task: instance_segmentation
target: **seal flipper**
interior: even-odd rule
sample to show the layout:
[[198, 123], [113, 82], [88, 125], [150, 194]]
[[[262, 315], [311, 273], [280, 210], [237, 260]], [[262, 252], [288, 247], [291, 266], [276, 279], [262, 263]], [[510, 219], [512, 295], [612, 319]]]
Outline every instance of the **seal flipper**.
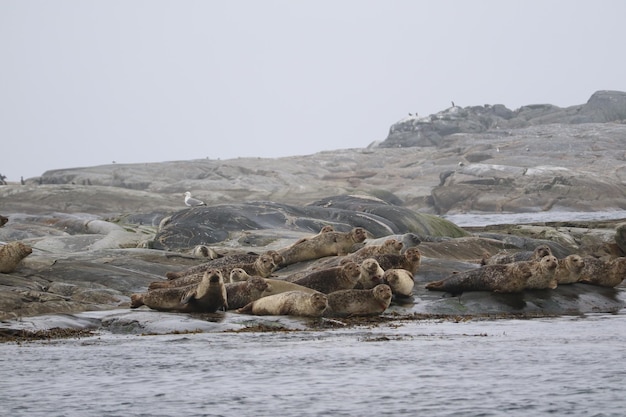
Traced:
[[196, 294], [196, 289], [194, 289], [189, 291], [181, 297], [180, 303], [181, 305], [185, 305], [189, 303], [191, 300], [191, 299], [195, 298]]

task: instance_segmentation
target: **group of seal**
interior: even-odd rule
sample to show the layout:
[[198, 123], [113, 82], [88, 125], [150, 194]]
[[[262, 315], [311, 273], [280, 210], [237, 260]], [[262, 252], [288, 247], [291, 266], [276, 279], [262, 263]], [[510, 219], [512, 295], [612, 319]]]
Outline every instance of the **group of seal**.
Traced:
[[[420, 254], [415, 246], [401, 254], [403, 243], [395, 239], [388, 239], [380, 245], [369, 245], [359, 248], [359, 244], [366, 240], [369, 232], [359, 226], [347, 232], [338, 232], [326, 225], [315, 235], [299, 240], [285, 248], [260, 254], [245, 253], [214, 257], [207, 262], [179, 271], [166, 272], [167, 279], [151, 282], [146, 293], [133, 294], [131, 298], [131, 309], [144, 305], [155, 310], [179, 312], [215, 312], [219, 310], [234, 310], [238, 313], [260, 315], [293, 315], [311, 317], [342, 317], [380, 314], [388, 308], [394, 296], [409, 297], [414, 285], [413, 277], [420, 264]], [[341, 259], [332, 266], [318, 265], [296, 275], [271, 276], [280, 268], [299, 262], [321, 260], [328, 258]], [[381, 264], [389, 269], [388, 274]]]
[[626, 258], [620, 257], [608, 261], [589, 256], [581, 256], [577, 254], [572, 254], [560, 259], [556, 259], [548, 245], [539, 245], [533, 252], [525, 251], [513, 253], [501, 252], [491, 256], [484, 256], [481, 262], [481, 267], [467, 271], [453, 274], [441, 280], [428, 283], [426, 289], [438, 291], [444, 291], [454, 294], [460, 294], [466, 291], [489, 291], [501, 293], [517, 293], [525, 290], [554, 289], [559, 285], [570, 284], [578, 282], [607, 287], [614, 287], [620, 284], [626, 276]]

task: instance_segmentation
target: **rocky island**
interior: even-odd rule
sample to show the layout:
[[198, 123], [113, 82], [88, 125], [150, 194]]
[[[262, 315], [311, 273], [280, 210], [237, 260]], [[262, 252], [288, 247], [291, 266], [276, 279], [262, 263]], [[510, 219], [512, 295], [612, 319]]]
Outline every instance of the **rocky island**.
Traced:
[[[303, 328], [333, 324], [340, 320], [313, 321], [288, 317], [258, 318], [230, 311], [200, 315], [129, 308], [131, 294], [145, 291], [151, 282], [167, 279], [164, 274], [207, 262], [212, 253], [218, 256], [279, 250], [316, 234], [326, 225], [344, 233], [358, 226], [368, 232], [365, 244], [375, 244], [393, 237], [404, 243], [404, 250], [415, 245], [422, 256], [411, 297], [395, 298], [380, 319], [398, 320], [425, 317], [517, 317], [618, 311], [624, 307], [624, 283], [609, 287], [579, 282], [556, 287], [505, 294], [480, 291], [458, 295], [426, 290], [426, 285], [455, 273], [477, 269], [483, 257], [504, 251], [515, 253], [547, 245], [559, 260], [573, 254], [610, 262], [626, 254], [626, 92], [598, 91], [585, 104], [562, 108], [542, 103], [511, 110], [501, 105], [452, 107], [427, 117], [409, 116], [392, 125], [387, 138], [360, 149], [343, 149], [285, 158], [241, 158], [221, 161], [208, 159], [142, 164], [119, 164], [49, 171], [18, 184], [0, 185], [0, 243], [18, 242], [31, 248], [15, 268], [0, 273], [0, 334], [51, 329], [94, 329], [133, 333], [239, 330], [270, 323], [272, 328]], [[319, 259], [277, 268], [271, 277], [279, 279], [320, 266]], [[501, 216], [492, 225], [475, 225], [457, 220], [467, 216]], [[183, 203], [186, 190], [207, 205], [189, 208]], [[502, 222], [506, 215], [529, 214], [529, 221]]]

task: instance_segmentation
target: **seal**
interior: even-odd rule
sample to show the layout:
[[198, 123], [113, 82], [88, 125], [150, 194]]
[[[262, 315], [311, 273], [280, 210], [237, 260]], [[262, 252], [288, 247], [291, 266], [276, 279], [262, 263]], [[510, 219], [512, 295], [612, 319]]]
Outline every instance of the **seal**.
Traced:
[[370, 289], [354, 289], [338, 291], [328, 294], [328, 307], [324, 313], [324, 316], [329, 317], [369, 316], [382, 314], [390, 305], [392, 298], [392, 290], [387, 284], [380, 284]]
[[131, 294], [131, 308], [133, 309], [145, 305], [152, 309], [160, 311], [183, 312], [212, 313], [223, 307], [228, 308], [227, 295], [222, 273], [217, 269], [213, 269], [205, 272], [202, 279], [198, 284], [181, 287], [158, 289], [141, 294]]
[[215, 250], [205, 245], [196, 245], [191, 252], [192, 255], [196, 257], [203, 258], [208, 258], [212, 260], [217, 259], [222, 257], [222, 255], [218, 254]]
[[621, 257], [615, 258], [609, 261], [606, 261], [589, 256], [583, 257], [584, 265], [579, 277], [578, 282], [605, 287], [614, 287], [620, 284], [626, 276], [626, 257]]
[[[552, 255], [543, 256], [539, 261], [534, 261], [538, 264], [531, 264], [531, 277], [526, 282], [524, 289], [526, 290], [555, 289], [559, 285], [555, 275], [558, 265], [558, 261], [556, 257]], [[526, 262], [525, 260], [520, 262]], [[534, 262], [532, 261], [526, 261], [529, 262]]]
[[[228, 309], [238, 309], [264, 296], [265, 291], [271, 291], [271, 286], [264, 278], [257, 276], [250, 276], [247, 280], [228, 283], [225, 284], [227, 295]], [[241, 271], [245, 273], [242, 269]]]
[[300, 291], [289, 291], [264, 297], [250, 303], [236, 311], [240, 313], [258, 315], [285, 315], [311, 317], [321, 317], [328, 306], [328, 300], [327, 295], [319, 293], [308, 293]]
[[354, 288], [363, 289], [370, 289], [382, 283], [383, 276], [385, 271], [383, 270], [375, 259], [371, 258], [367, 258], [361, 262], [359, 268], [360, 274], [357, 283]]
[[576, 283], [579, 279], [582, 271], [585, 265], [583, 258], [576, 254], [574, 254], [558, 260], [558, 265], [555, 273], [555, 277], [558, 283], [558, 285]]
[[522, 261], [539, 260], [545, 256], [552, 255], [552, 252], [549, 246], [544, 244], [538, 246], [532, 251], [525, 251], [513, 252], [501, 251], [492, 256], [486, 253], [481, 261], [481, 265], [501, 264]]
[[260, 255], [255, 253], [248, 253], [234, 254], [211, 260], [202, 264], [191, 267], [178, 272], [167, 272], [166, 277], [171, 280], [184, 276], [196, 274], [202, 274], [207, 270], [215, 268], [222, 268], [226, 267], [227, 271], [224, 275], [228, 276], [233, 267], [244, 267], [241, 265], [248, 265], [247, 270], [251, 268], [248, 264], [258, 262], [255, 267], [261, 272], [260, 276], [270, 276], [271, 273], [282, 260], [281, 256], [277, 251], [269, 250]]
[[355, 244], [363, 242], [366, 238], [367, 233], [364, 228], [357, 227], [348, 232], [340, 232], [332, 231], [321, 233], [310, 238], [298, 241], [289, 247], [277, 250], [284, 257], [281, 266], [285, 266], [300, 262], [308, 261], [330, 256], [347, 255]]
[[407, 270], [401, 269], [389, 269], [384, 272], [383, 278], [383, 282], [389, 286], [395, 296], [402, 297], [408, 297], [412, 296], [412, 292], [415, 284], [413, 274]]
[[4, 226], [8, 221], [9, 219], [6, 217], [2, 215], [0, 215], [0, 227]]
[[398, 240], [394, 238], [386, 239], [381, 245], [366, 245], [355, 252], [345, 256], [346, 258], [360, 264], [364, 260], [373, 256], [384, 254], [395, 254], [399, 255], [401, 252], [403, 247], [403, 243]]
[[22, 260], [32, 253], [32, 248], [24, 243], [17, 241], [12, 241], [0, 247], [0, 273], [10, 273], [16, 270]]
[[375, 259], [383, 270], [392, 269], [406, 269], [414, 274], [418, 271], [421, 261], [421, 253], [417, 247], [410, 247], [402, 255], [392, 254], [383, 254], [374, 256], [371, 258]]
[[535, 286], [542, 282], [542, 278], [546, 275], [554, 279], [555, 262], [553, 257], [545, 257], [540, 261], [521, 261], [509, 263], [487, 265], [474, 269], [450, 275], [442, 280], [429, 283], [424, 287], [429, 290], [444, 291], [454, 294], [461, 294], [467, 291], [489, 291], [499, 293], [518, 293], [526, 289], [528, 281], [535, 275], [534, 281], [531, 281], [531, 285]]
[[[284, 292], [296, 290], [311, 293], [320, 292], [313, 289], [287, 281], [281, 279], [263, 278], [266, 283], [268, 283], [268, 288], [263, 292], [263, 296], [267, 296]], [[248, 275], [242, 268], [236, 268], [231, 271], [231, 282], [245, 281], [256, 277]]]
[[358, 281], [360, 274], [360, 268], [356, 263], [349, 261], [343, 265], [336, 267], [327, 268], [314, 271], [303, 277], [293, 281], [293, 283], [307, 287], [326, 294], [336, 291], [346, 289], [350, 289], [354, 288]]

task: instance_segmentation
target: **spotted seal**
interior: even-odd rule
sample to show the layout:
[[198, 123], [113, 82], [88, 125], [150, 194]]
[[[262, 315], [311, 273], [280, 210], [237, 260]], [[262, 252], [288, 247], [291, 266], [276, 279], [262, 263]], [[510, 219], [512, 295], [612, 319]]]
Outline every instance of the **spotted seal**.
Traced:
[[421, 253], [417, 247], [410, 247], [402, 255], [394, 254], [383, 254], [372, 256], [379, 264], [383, 270], [392, 269], [406, 269], [414, 274], [418, 271], [421, 261]]
[[488, 265], [462, 272], [453, 274], [441, 280], [429, 283], [424, 287], [429, 290], [449, 292], [453, 294], [460, 294], [466, 291], [490, 291], [500, 293], [518, 293], [526, 289], [528, 281], [535, 276], [532, 285], [538, 285], [545, 273], [554, 279], [555, 262], [553, 257], [545, 257], [538, 261], [521, 261], [509, 263]]
[[389, 306], [392, 299], [392, 290], [387, 284], [380, 284], [370, 289], [359, 289], [341, 290], [328, 294], [328, 307], [323, 316], [332, 317], [365, 316], [382, 314]]
[[219, 269], [213, 269], [205, 272], [202, 279], [198, 284], [179, 287], [158, 289], [152, 290], [142, 294], [131, 294], [131, 308], [133, 309], [145, 305], [152, 309], [160, 311], [185, 312], [212, 313], [223, 307], [228, 308], [227, 297], [227, 293], [222, 273]]
[[341, 266], [312, 271], [307, 275], [292, 282], [326, 294], [334, 291], [346, 289], [352, 289], [357, 284], [360, 274], [360, 267], [355, 263], [350, 261]]
[[391, 238], [386, 240], [380, 245], [376, 245], [370, 244], [366, 245], [355, 252], [350, 254], [346, 255], [346, 258], [355, 262], [359, 263], [366, 259], [376, 255], [385, 254], [395, 254], [399, 255], [403, 248], [404, 244], [395, 238]]
[[583, 258], [576, 254], [574, 254], [558, 260], [558, 265], [555, 273], [555, 277], [558, 283], [558, 285], [576, 283], [579, 279], [582, 271], [585, 265]]
[[270, 250], [261, 254], [251, 253], [247, 253], [235, 254], [217, 258], [201, 264], [176, 272], [167, 272], [166, 277], [171, 280], [179, 278], [187, 275], [202, 274], [208, 269], [221, 268], [224, 274], [228, 276], [232, 268], [246, 266], [247, 271], [251, 268], [249, 264], [257, 263], [254, 267], [259, 271], [261, 276], [270, 276], [271, 273], [282, 260], [282, 256], [276, 251]]
[[552, 255], [552, 251], [548, 245], [543, 244], [538, 246], [532, 251], [521, 251], [515, 252], [501, 251], [492, 256], [491, 256], [486, 252], [481, 261], [481, 265], [501, 264], [522, 261], [539, 260], [545, 256]]
[[588, 256], [583, 257], [584, 265], [580, 274], [578, 282], [579, 282], [606, 287], [615, 287], [621, 283], [626, 276], [626, 257], [620, 257], [607, 261]]
[[318, 292], [314, 293], [310, 293], [299, 291], [289, 291], [264, 297], [250, 303], [236, 311], [240, 313], [258, 315], [286, 315], [312, 317], [321, 317], [323, 313], [328, 307], [328, 300], [327, 295]]
[[12, 241], [0, 247], [0, 273], [10, 273], [16, 270], [21, 261], [33, 252], [30, 246], [18, 241]]
[[227, 295], [228, 309], [238, 309], [264, 296], [266, 291], [271, 291], [271, 286], [264, 278], [257, 276], [250, 276], [247, 280], [228, 283], [225, 284]]
[[308, 261], [330, 256], [345, 255], [350, 252], [355, 244], [363, 242], [366, 238], [367, 233], [364, 228], [357, 227], [348, 232], [329, 231], [297, 242], [290, 246], [277, 251], [283, 256], [283, 261], [280, 266], [285, 266], [300, 262]]
[[[318, 292], [316, 290], [281, 279], [263, 278], [268, 284], [268, 288], [263, 292], [263, 296], [267, 296], [284, 292], [297, 290], [310, 293]], [[248, 274], [241, 268], [236, 268], [231, 271], [231, 282], [246, 281], [255, 277]]]

